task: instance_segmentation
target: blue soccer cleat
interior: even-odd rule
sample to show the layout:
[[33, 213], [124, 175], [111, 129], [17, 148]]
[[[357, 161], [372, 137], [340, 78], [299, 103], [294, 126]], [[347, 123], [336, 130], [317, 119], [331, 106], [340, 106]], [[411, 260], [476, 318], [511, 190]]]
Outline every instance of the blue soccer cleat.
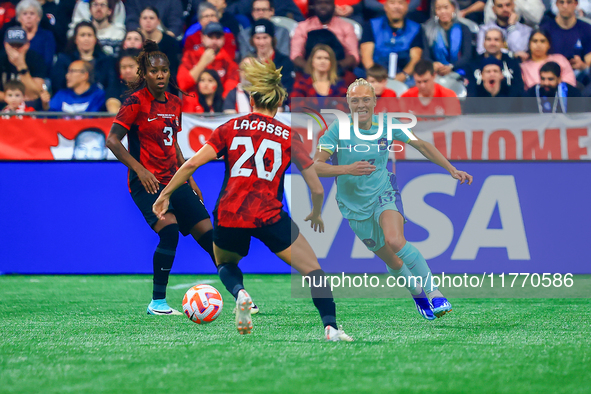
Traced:
[[452, 311], [452, 306], [449, 302], [445, 297], [436, 297], [431, 300], [432, 302], [433, 308], [433, 312], [436, 317], [439, 318], [446, 314], [447, 313]]
[[437, 319], [433, 311], [431, 304], [429, 300], [423, 291], [420, 295], [412, 296], [416, 304], [417, 310], [422, 317], [428, 320], [432, 320]]
[[160, 299], [156, 300], [152, 300], [147, 309], [147, 314], [152, 315], [182, 315], [182, 313], [168, 306], [168, 305], [165, 299]]

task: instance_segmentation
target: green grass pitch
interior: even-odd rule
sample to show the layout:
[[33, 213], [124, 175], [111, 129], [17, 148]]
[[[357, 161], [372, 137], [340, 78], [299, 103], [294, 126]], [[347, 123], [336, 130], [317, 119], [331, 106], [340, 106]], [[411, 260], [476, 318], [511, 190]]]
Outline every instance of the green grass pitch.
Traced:
[[246, 275], [245, 283], [262, 313], [253, 317], [253, 335], [240, 336], [234, 328], [232, 299], [216, 277], [172, 275], [167, 296], [172, 307], [181, 309], [182, 296], [190, 285], [207, 280], [224, 294], [225, 306], [219, 319], [210, 325], [197, 325], [183, 316], [163, 317], [147, 316], [145, 310], [151, 296], [151, 278], [147, 276], [0, 276], [0, 393], [347, 393], [589, 393], [591, 368], [591, 299], [452, 299], [454, 312], [429, 323], [418, 316], [411, 299], [337, 299], [338, 320], [356, 341], [352, 343], [325, 343], [318, 314], [309, 299], [291, 299], [289, 276], [271, 275]]

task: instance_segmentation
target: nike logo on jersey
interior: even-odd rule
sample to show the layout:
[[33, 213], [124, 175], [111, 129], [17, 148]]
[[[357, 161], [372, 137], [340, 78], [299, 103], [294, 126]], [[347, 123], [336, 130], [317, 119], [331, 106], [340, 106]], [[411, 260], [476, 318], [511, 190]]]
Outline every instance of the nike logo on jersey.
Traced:
[[157, 119], [157, 117], [152, 119], [148, 118], [147, 121], [149, 122], [153, 121]]

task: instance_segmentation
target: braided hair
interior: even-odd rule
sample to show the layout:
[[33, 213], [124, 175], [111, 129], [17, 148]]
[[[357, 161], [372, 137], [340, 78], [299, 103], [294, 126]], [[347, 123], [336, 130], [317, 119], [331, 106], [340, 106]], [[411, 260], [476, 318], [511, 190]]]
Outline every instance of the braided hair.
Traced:
[[[137, 78], [133, 81], [126, 83], [130, 91], [135, 91], [145, 86], [145, 77], [148, 69], [156, 59], [163, 59], [167, 65], [170, 66], [169, 58], [164, 53], [160, 51], [157, 43], [151, 40], [146, 40], [143, 45], [143, 49], [136, 58], [138, 65]], [[185, 95], [189, 95], [189, 94], [180, 89], [172, 79], [169, 79], [169, 83]]]

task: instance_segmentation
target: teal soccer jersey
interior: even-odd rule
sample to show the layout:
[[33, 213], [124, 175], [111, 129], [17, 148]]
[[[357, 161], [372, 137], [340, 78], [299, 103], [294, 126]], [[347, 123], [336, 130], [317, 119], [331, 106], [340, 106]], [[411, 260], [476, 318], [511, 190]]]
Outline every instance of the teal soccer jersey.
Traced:
[[[361, 161], [367, 161], [377, 167], [372, 174], [363, 176], [341, 175], [337, 177], [337, 201], [343, 217], [347, 219], [362, 220], [369, 218], [373, 215], [377, 198], [387, 191], [396, 189], [395, 180], [387, 170], [387, 164], [389, 153], [388, 148], [394, 140], [406, 143], [411, 139], [400, 129], [393, 129], [392, 134], [393, 141], [387, 138], [387, 119], [385, 114], [382, 118], [383, 124], [382, 134], [374, 140], [362, 140], [355, 135], [350, 115], [349, 114], [350, 130], [350, 139], [339, 140], [339, 128], [337, 119], [332, 123], [319, 141], [318, 148], [331, 154], [333, 165], [346, 165]], [[379, 131], [378, 116], [373, 114], [371, 130], [358, 129], [360, 133], [367, 135], [374, 135]], [[395, 118], [392, 122], [399, 123]]]

